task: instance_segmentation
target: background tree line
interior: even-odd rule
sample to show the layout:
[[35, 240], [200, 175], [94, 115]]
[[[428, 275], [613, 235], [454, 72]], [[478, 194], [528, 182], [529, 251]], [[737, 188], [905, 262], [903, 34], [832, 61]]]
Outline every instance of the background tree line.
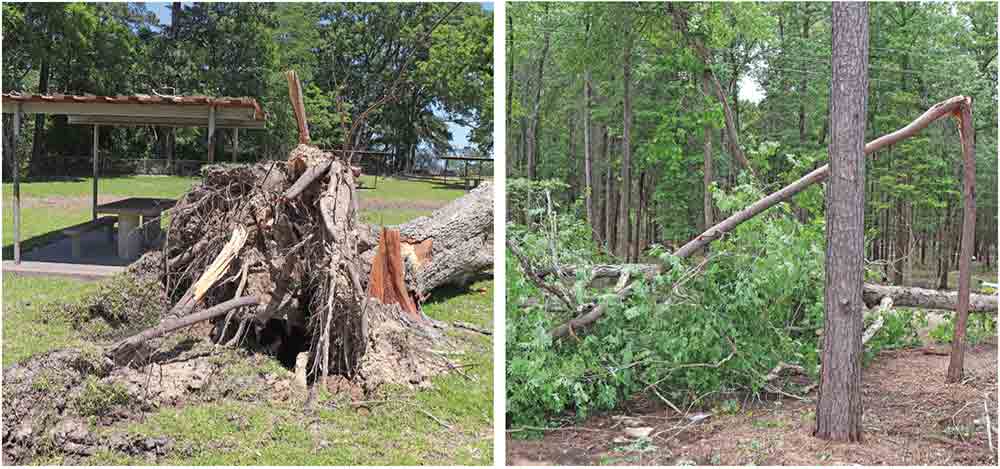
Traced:
[[[738, 207], [720, 207], [712, 193], [751, 183], [768, 194], [827, 161], [831, 39], [830, 5], [809, 3], [521, 3], [509, 5], [507, 22], [508, 90], [508, 177], [563, 180], [571, 189], [556, 195], [588, 220], [594, 240], [607, 252], [635, 262], [653, 242], [670, 246], [685, 242]], [[997, 240], [997, 19], [995, 5], [987, 3], [871, 4], [868, 141], [904, 126], [936, 102], [961, 94], [974, 97], [977, 165], [977, 208], [976, 258], [987, 266], [993, 265]], [[961, 151], [954, 123], [936, 124], [926, 132], [867, 160], [866, 259], [879, 265], [888, 282], [910, 285], [918, 281], [952, 289], [946, 273], [956, 268], [961, 212]], [[800, 222], [824, 217], [821, 186], [797, 195], [791, 206]]]
[[[298, 139], [282, 72], [294, 68], [303, 82], [307, 112], [315, 144], [328, 148], [342, 143], [344, 125], [388, 93], [395, 97], [370, 115], [353, 145], [392, 152], [389, 163], [397, 170], [413, 166], [418, 146], [438, 154], [450, 150], [448, 121], [471, 127], [470, 142], [485, 154], [492, 150], [492, 15], [477, 4], [462, 4], [453, 10], [453, 4], [217, 3], [171, 4], [169, 25], [161, 24], [156, 14], [144, 3], [4, 3], [3, 8], [3, 92], [117, 95], [142, 94], [241, 96], [255, 97], [268, 115], [266, 130], [241, 133], [242, 159], [283, 158]], [[204, 159], [207, 129], [174, 129], [149, 127], [103, 128], [101, 149], [114, 157]], [[67, 125], [65, 116], [37, 116], [23, 123], [19, 153], [30, 173], [37, 176], [43, 159], [51, 155], [90, 155], [91, 129]], [[217, 155], [231, 137], [224, 131], [217, 140]], [[5, 175], [11, 164], [10, 152], [4, 152]], [[447, 13], [447, 18], [426, 38], [427, 32]], [[399, 79], [396, 92], [388, 89]]]

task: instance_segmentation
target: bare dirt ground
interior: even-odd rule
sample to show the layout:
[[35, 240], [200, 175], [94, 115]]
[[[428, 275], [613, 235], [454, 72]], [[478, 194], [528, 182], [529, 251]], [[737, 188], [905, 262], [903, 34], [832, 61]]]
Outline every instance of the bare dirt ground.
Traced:
[[[944, 377], [948, 364], [947, 347], [900, 350], [882, 353], [864, 372], [864, 442], [857, 444], [831, 443], [812, 437], [816, 392], [807, 395], [807, 402], [787, 398], [742, 404], [738, 410], [723, 411], [719, 408], [682, 415], [656, 402], [639, 398], [614, 413], [594, 416], [577, 425], [545, 433], [541, 439], [512, 439], [516, 431], [508, 431], [506, 456], [508, 465], [831, 465], [855, 464], [870, 465], [996, 465], [997, 437], [997, 343], [996, 338], [970, 349], [965, 358], [965, 379], [959, 384], [944, 384]], [[992, 442], [988, 441], [984, 404], [989, 407]], [[653, 427], [648, 437], [629, 436], [644, 432], [643, 427]]]

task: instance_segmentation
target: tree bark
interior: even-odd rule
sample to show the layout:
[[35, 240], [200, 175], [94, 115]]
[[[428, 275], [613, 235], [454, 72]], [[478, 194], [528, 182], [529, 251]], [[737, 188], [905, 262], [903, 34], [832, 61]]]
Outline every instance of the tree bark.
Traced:
[[[543, 46], [536, 70], [536, 87], [533, 106], [528, 129], [526, 146], [527, 174], [529, 179], [535, 180], [537, 176], [537, 153], [539, 140], [540, 126], [540, 114], [543, 89], [544, 67], [547, 57], [550, 45], [550, 33], [547, 29], [543, 34]], [[546, 13], [548, 8], [546, 4]]]
[[608, 131], [605, 126], [605, 143], [604, 147], [607, 164], [605, 179], [606, 186], [605, 193], [605, 216], [604, 220], [605, 230], [605, 238], [606, 248], [609, 253], [614, 252], [615, 246], [615, 218], [614, 214], [617, 213], [615, 194], [613, 183], [613, 162], [611, 156], [611, 150], [608, 141]]
[[[464, 196], [435, 211], [430, 216], [420, 217], [394, 228], [399, 230], [404, 259], [409, 263], [407, 285], [422, 301], [433, 289], [446, 284], [462, 284], [476, 274], [493, 268], [493, 187], [491, 183], [484, 183]], [[368, 265], [375, 254], [373, 248], [378, 245], [380, 228], [369, 224], [362, 229], [361, 257]]]
[[832, 109], [830, 156], [830, 176], [826, 197], [826, 261], [824, 333], [821, 360], [822, 365], [814, 435], [821, 439], [856, 442], [862, 439], [862, 404], [861, 371], [863, 320], [862, 290], [864, 254], [864, 134], [866, 123], [868, 80], [868, 8], [866, 3], [834, 3], [832, 18], [832, 81], [830, 102]]
[[[807, 133], [805, 104], [808, 93], [808, 75], [802, 74], [799, 86], [799, 101], [798, 116], [799, 138], [799, 144], [804, 146], [808, 136]], [[799, 4], [804, 10], [804, 16], [802, 20], [802, 26], [801, 31], [804, 42], [808, 42], [810, 32], [811, 20], [811, 6], [807, 3]]]
[[622, 178], [621, 186], [620, 223], [622, 230], [621, 242], [619, 242], [619, 256], [626, 260], [630, 260], [631, 230], [631, 220], [630, 222], [632, 182], [631, 171], [631, 62], [633, 39], [630, 29], [632, 25], [626, 25], [625, 37], [625, 45], [623, 53], [623, 117], [622, 164], [621, 172]]
[[[584, 100], [583, 107], [584, 147], [585, 199], [587, 214], [587, 222], [591, 229], [591, 237], [593, 241], [598, 239], [594, 210], [593, 199], [592, 162], [593, 161], [592, 142], [591, 111], [592, 92], [591, 87], [591, 71], [588, 63], [584, 73]], [[587, 43], [589, 48], [590, 36], [590, 20], [588, 16], [586, 23], [586, 27]]]
[[[712, 149], [712, 127], [706, 122], [703, 127], [703, 150], [704, 154], [703, 167], [703, 181], [704, 185], [703, 200], [704, 222], [704, 229], [706, 230], [712, 226], [714, 222], [714, 211], [711, 190], [711, 185], [714, 178], [713, 172]], [[709, 87], [710, 87], [708, 74], [706, 72], [703, 76], [703, 92], [707, 97], [710, 93]], [[705, 245], [705, 251], [707, 252], [709, 246]]]
[[631, 258], [631, 262], [638, 262], [639, 256], [642, 250], [642, 227], [644, 220], [644, 215], [646, 207], [645, 188], [645, 184], [646, 172], [642, 171], [638, 180], [638, 187], [637, 194], [639, 199], [636, 214], [634, 233], [634, 241]]

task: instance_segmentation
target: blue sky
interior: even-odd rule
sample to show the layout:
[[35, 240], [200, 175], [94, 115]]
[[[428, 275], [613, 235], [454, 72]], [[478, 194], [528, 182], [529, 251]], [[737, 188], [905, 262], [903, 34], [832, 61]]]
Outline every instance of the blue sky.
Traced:
[[[449, 122], [448, 127], [451, 134], [451, 144], [456, 150], [470, 146], [469, 141], [470, 127], [462, 126]], [[162, 26], [166, 26], [170, 24], [170, 2], [150, 2], [146, 4], [148, 8], [156, 14]], [[493, 7], [492, 2], [480, 3], [484, 11], [493, 12]], [[182, 2], [188, 6], [191, 2]]]

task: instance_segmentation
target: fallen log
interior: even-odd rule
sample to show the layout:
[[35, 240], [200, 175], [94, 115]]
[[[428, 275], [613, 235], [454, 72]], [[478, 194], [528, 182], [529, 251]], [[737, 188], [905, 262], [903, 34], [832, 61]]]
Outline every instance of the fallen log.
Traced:
[[[931, 309], [956, 311], [958, 307], [958, 292], [933, 290], [911, 287], [898, 287], [865, 283], [863, 289], [863, 297], [866, 304], [870, 308], [879, 304], [884, 297], [891, 297], [895, 306], [901, 306]], [[658, 264], [604, 264], [588, 267], [586, 273], [593, 283], [601, 279], [620, 279], [624, 274], [629, 273], [648, 278], [662, 272], [664, 267]], [[585, 327], [602, 317], [606, 309], [603, 305], [586, 305], [582, 314], [551, 330], [550, 335], [555, 338], [569, 336], [571, 332]], [[994, 295], [980, 295], [970, 295], [970, 312], [983, 313], [996, 313], [998, 309], [998, 297]], [[573, 278], [579, 273], [579, 266], [565, 266], [561, 268], [562, 278]], [[624, 299], [632, 288], [615, 288], [619, 299]], [[553, 275], [554, 271], [550, 269], [535, 272], [542, 278]]]
[[[427, 216], [420, 217], [395, 227], [400, 236], [400, 251], [407, 266], [406, 287], [414, 293], [419, 301], [423, 301], [434, 289], [447, 284], [463, 286], [477, 274], [493, 268], [493, 185], [487, 182]], [[370, 261], [374, 256], [382, 228], [368, 224], [361, 231], [362, 258]]]
[[[879, 285], [865, 283], [863, 290], [863, 300], [870, 308], [878, 304], [885, 297], [891, 298], [896, 306], [914, 307], [928, 309], [957, 311], [959, 293], [955, 291], [945, 291], [920, 288]], [[992, 295], [970, 294], [969, 311], [981, 313], [996, 313], [998, 309], [998, 295]]]

